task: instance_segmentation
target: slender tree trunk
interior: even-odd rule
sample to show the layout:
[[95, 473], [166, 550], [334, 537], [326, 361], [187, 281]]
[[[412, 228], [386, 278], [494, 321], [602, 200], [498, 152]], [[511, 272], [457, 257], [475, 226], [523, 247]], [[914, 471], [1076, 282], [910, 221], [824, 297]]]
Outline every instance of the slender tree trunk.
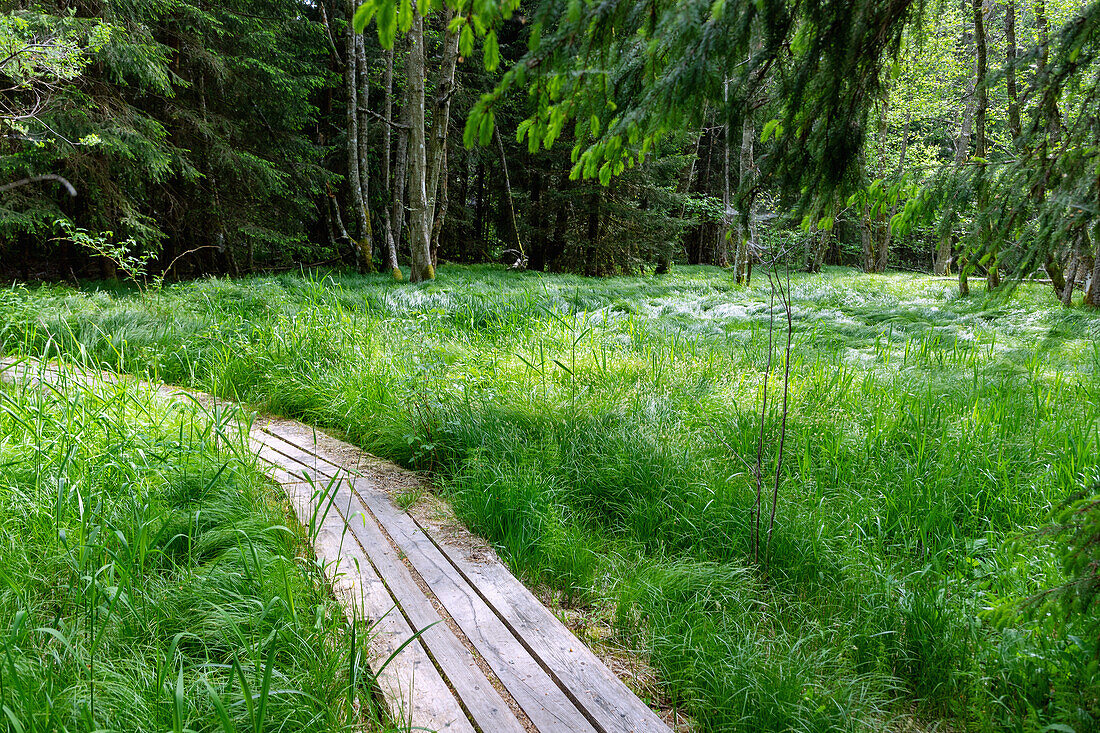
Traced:
[[1094, 230], [1093, 238], [1095, 246], [1094, 253], [1093, 266], [1085, 292], [1083, 304], [1093, 308], [1100, 308], [1100, 224]]
[[[393, 67], [394, 51], [391, 47], [385, 51], [385, 63], [384, 82], [385, 90], [383, 139], [382, 143], [383, 153], [383, 186], [386, 196], [393, 197], [391, 168], [392, 160], [392, 147], [391, 143], [393, 119]], [[400, 281], [404, 279], [399, 266], [393, 227], [395, 206], [387, 204], [384, 208], [384, 238], [386, 250], [387, 264], [395, 280]]]
[[434, 216], [441, 209], [434, 204], [439, 193], [449, 130], [449, 114], [455, 86], [455, 72], [458, 55], [459, 34], [448, 29], [455, 11], [448, 9], [444, 16], [448, 28], [443, 35], [442, 59], [433, 102], [431, 130], [428, 135], [427, 166], [427, 188], [429, 199], [429, 209], [433, 218], [431, 225], [434, 231], [435, 227]]
[[1051, 284], [1057, 298], [1062, 299], [1064, 290], [1066, 286], [1065, 275], [1064, 271], [1058, 264], [1051, 253], [1048, 253], [1044, 265], [1044, 269], [1049, 279], [1051, 280]]
[[505, 202], [508, 212], [508, 219], [513, 237], [513, 244], [517, 253], [515, 264], [518, 270], [521, 265], [525, 268], [527, 257], [520, 238], [515, 212], [506, 155], [498, 127], [494, 127], [493, 133], [500, 162], [502, 167], [503, 179], [505, 190]]
[[[729, 267], [728, 250], [727, 244], [730, 238], [732, 227], [732, 223], [730, 215], [731, 203], [731, 167], [730, 163], [731, 151], [731, 129], [727, 115], [722, 130], [723, 139], [722, 160], [722, 196], [723, 212], [716, 242], [716, 257], [718, 266], [724, 268]], [[729, 80], [723, 82], [723, 95], [724, 107], [728, 104]]]
[[368, 268], [369, 257], [364, 250], [369, 246], [368, 235], [369, 227], [362, 195], [362, 185], [360, 179], [358, 89], [358, 72], [357, 35], [352, 26], [352, 20], [355, 10], [354, 0], [344, 0], [348, 23], [345, 42], [345, 87], [347, 110], [346, 121], [347, 131], [346, 142], [349, 201], [358, 220], [360, 239], [354, 240], [357, 265], [362, 272]]
[[[1092, 231], [1094, 251], [1093, 267], [1084, 298], [1084, 305], [1094, 308], [1100, 308], [1100, 221], [1096, 221]], [[1100, 117], [1093, 119], [1093, 124], [1096, 137], [1100, 140]], [[1100, 170], [1097, 170], [1096, 182], [1097, 202], [1100, 205]]]
[[[866, 269], [871, 272], [880, 273], [885, 269], [884, 259], [882, 250], [887, 247], [888, 225], [886, 207], [880, 204], [875, 223], [873, 248], [869, 255]], [[889, 96], [881, 102], [877, 139], [878, 157], [877, 173], [879, 179], [885, 179], [886, 171], [886, 141], [888, 130]]]
[[433, 268], [438, 268], [438, 253], [440, 246], [441, 236], [449, 205], [448, 168], [448, 151], [444, 149], [437, 199], [435, 203], [436, 211], [433, 221], [431, 241], [431, 259]]
[[[712, 166], [714, 155], [716, 133], [712, 130], [707, 133], [708, 141], [706, 163], [701, 173], [700, 184], [701, 191], [708, 195], [712, 194]], [[717, 264], [717, 259], [712, 252], [707, 251], [705, 234], [709, 231], [709, 222], [703, 221], [699, 227], [698, 249], [699, 253], [697, 264]]]
[[972, 0], [976, 57], [975, 70], [976, 109], [975, 114], [975, 155], [978, 159], [978, 177], [979, 187], [977, 201], [978, 212], [975, 228], [976, 241], [975, 252], [990, 255], [987, 264], [987, 289], [993, 289], [999, 285], [999, 279], [996, 252], [993, 248], [986, 213], [988, 202], [985, 160], [987, 156], [986, 121], [989, 106], [987, 76], [988, 67], [985, 0]]
[[865, 221], [861, 223], [860, 231], [864, 262], [864, 272], [873, 272], [874, 263], [875, 259], [873, 234], [871, 225], [869, 221]]
[[408, 182], [409, 190], [409, 232], [411, 263], [411, 274], [410, 279], [413, 283], [434, 279], [430, 248], [431, 214], [427, 190], [427, 158], [425, 124], [425, 54], [424, 23], [418, 9], [414, 7], [414, 20], [409, 35], [410, 49], [407, 69], [409, 122]]
[[1073, 294], [1081, 265], [1080, 248], [1080, 238], [1073, 246], [1070, 256], [1068, 266], [1065, 277], [1065, 284], [1062, 292], [1061, 301], [1064, 307], [1072, 307]]
[[[686, 196], [681, 208], [680, 219], [684, 218], [686, 214], [687, 202], [687, 195], [691, 193], [696, 176], [696, 171], [703, 134], [700, 132], [696, 139], [695, 149], [682, 184], [682, 192]], [[669, 255], [661, 254], [655, 274], [665, 274], [671, 271], [672, 265], [672, 259]], [[681, 246], [686, 254], [688, 250], [687, 243], [687, 233], [686, 230], [681, 240]]]
[[357, 103], [357, 153], [360, 185], [361, 219], [364, 228], [361, 234], [360, 248], [365, 271], [374, 272], [374, 263], [373, 259], [374, 243], [373, 223], [370, 215], [369, 202], [369, 112], [369, 90], [370, 82], [363, 34], [356, 34], [356, 59], [358, 96]]
[[[893, 233], [891, 224], [898, 208], [898, 200], [892, 204], [889, 216], [885, 223], [885, 232], [877, 254], [876, 271], [881, 273], [886, 271], [889, 261], [889, 253]], [[895, 177], [900, 181], [903, 174], [908, 145], [908, 130], [911, 119], [911, 104], [907, 108], [905, 125], [902, 130], [901, 144]]]
[[1016, 75], [1017, 51], [1017, 44], [1015, 26], [1015, 0], [1005, 0], [1006, 82], [1006, 87], [1008, 99], [1008, 112], [1010, 133], [1014, 141], [1019, 140], [1022, 130], [1021, 125]]
[[809, 262], [810, 271], [814, 273], [820, 273], [822, 268], [825, 253], [828, 247], [829, 235], [828, 230], [818, 228], [812, 241], [814, 246], [810, 263]]
[[394, 181], [392, 207], [393, 233], [396, 248], [401, 248], [405, 231], [406, 193], [409, 152], [409, 131], [410, 111], [407, 104], [402, 108], [401, 121], [397, 136], [395, 168], [393, 174]]
[[1043, 89], [1043, 93], [1041, 101], [1043, 112], [1047, 125], [1047, 134], [1050, 144], [1054, 145], [1061, 141], [1062, 133], [1061, 115], [1058, 106], [1057, 94], [1043, 79], [1049, 72], [1049, 20], [1046, 10], [1045, 0], [1034, 0], [1034, 11], [1038, 40], [1039, 62], [1038, 67], [1039, 83]]
[[[956, 168], [961, 168], [965, 162], [969, 152], [970, 141], [974, 110], [974, 88], [971, 80], [965, 96], [966, 101], [963, 110], [958, 134], [955, 139], [954, 162]], [[950, 275], [956, 241], [953, 233], [949, 231], [943, 234], [938, 244], [934, 265], [934, 274], [942, 276]], [[971, 40], [971, 34], [964, 34], [964, 42]], [[963, 254], [960, 250], [959, 257], [960, 264], [963, 259]], [[961, 278], [960, 283], [960, 293], [963, 287]]]
[[[739, 284], [748, 285], [750, 280], [753, 254], [752, 247], [756, 239], [753, 206], [748, 202], [742, 221], [747, 221], [747, 227], [743, 222], [738, 222], [738, 240], [734, 263], [735, 273], [735, 281]], [[742, 130], [738, 172], [739, 190], [739, 201], [752, 202], [750, 191], [753, 180], [755, 129], [750, 109], [746, 112], [742, 125]]]

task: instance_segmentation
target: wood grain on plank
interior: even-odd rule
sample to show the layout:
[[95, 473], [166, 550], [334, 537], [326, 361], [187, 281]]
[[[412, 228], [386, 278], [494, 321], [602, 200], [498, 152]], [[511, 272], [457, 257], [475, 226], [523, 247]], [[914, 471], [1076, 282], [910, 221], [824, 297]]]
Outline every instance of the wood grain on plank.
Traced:
[[[468, 650], [447, 626], [441, 623], [441, 617], [418, 585], [394, 548], [370, 514], [363, 511], [358, 499], [345, 480], [321, 473], [315, 466], [322, 462], [309, 461], [308, 455], [301, 455], [301, 460], [309, 462], [309, 466], [301, 462], [296, 468], [312, 476], [315, 485], [328, 487], [330, 480], [336, 497], [334, 505], [366, 553], [415, 631], [426, 629], [420, 637], [476, 723], [482, 730], [497, 733], [521, 733], [525, 730], [509, 709], [501, 696], [483, 674]], [[260, 450], [270, 460], [288, 459], [287, 453], [295, 452], [290, 446], [280, 444], [276, 449], [266, 442]]]
[[596, 730], [583, 714], [512, 633], [496, 614], [459, 574], [409, 516], [395, 507], [389, 497], [364, 479], [354, 479], [352, 483], [357, 493], [409, 560], [518, 703], [541, 731], [592, 731]]
[[[513, 634], [555, 679], [598, 729], [612, 733], [636, 731], [668, 732], [668, 726], [612, 672], [496, 558], [472, 560], [463, 548], [451, 544], [441, 537], [431, 537], [433, 542], [465, 580], [503, 620]], [[268, 430], [278, 432], [283, 439], [296, 445], [303, 460], [328, 471], [342, 469], [327, 459], [315, 460], [324, 453], [319, 447], [298, 445], [301, 438], [290, 431], [272, 426]], [[427, 533], [426, 529], [417, 524], [420, 531]]]
[[[389, 496], [363, 479], [353, 479], [357, 493], [499, 678], [509, 692], [540, 731], [593, 731], [597, 730], [565, 693], [530, 654], [495, 613], [465, 581], [409, 516], [394, 506]], [[267, 442], [286, 455], [298, 458], [304, 470], [319, 477], [330, 476], [343, 470], [312, 452], [282, 437], [272, 436], [282, 443]]]
[[622, 733], [635, 731], [668, 732], [669, 727], [613, 673], [556, 617], [520, 582], [498, 561], [488, 563], [471, 560], [463, 549], [450, 545], [440, 538], [433, 538], [438, 546], [464, 577], [499, 614], [532, 654], [542, 662], [604, 731]]
[[[401, 645], [414, 636], [414, 631], [396, 608], [395, 602], [371, 564], [365, 551], [349, 528], [335, 501], [330, 512], [320, 503], [328, 500], [314, 488], [285, 470], [275, 469], [272, 473], [286, 492], [299, 517], [308, 528], [314, 520], [316, 536], [313, 540], [315, 552], [350, 621], [371, 624], [368, 664], [374, 672], [392, 719], [409, 728], [443, 731], [450, 733], [473, 733], [473, 727], [418, 639], [401, 650]], [[352, 499], [350, 495], [335, 500], [346, 500], [345, 511], [349, 510]]]

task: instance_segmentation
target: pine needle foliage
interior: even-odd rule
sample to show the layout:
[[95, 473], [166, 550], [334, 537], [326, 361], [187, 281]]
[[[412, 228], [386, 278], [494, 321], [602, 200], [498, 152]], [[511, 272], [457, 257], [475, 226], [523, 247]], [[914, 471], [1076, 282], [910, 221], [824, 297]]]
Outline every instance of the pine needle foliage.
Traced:
[[120, 239], [132, 238], [147, 250], [163, 254], [162, 268], [183, 251], [209, 247], [205, 260], [227, 270], [241, 269], [251, 257], [292, 252], [307, 241], [304, 225], [313, 220], [314, 202], [331, 176], [320, 167], [323, 150], [312, 138], [313, 94], [327, 83], [323, 30], [295, 0], [234, 0], [214, 3], [203, 0], [98, 0], [67, 12], [68, 3], [15, 1], [15, 10], [45, 23], [110, 27], [109, 37], [103, 42], [82, 45], [84, 73], [57, 90], [52, 106], [28, 124], [22, 139], [6, 138], [0, 151], [0, 179], [9, 180], [48, 171], [61, 173], [75, 184], [81, 195], [73, 202], [28, 188], [6, 198], [0, 214], [0, 235], [10, 241], [33, 234], [45, 240], [63, 234], [52, 225], [60, 217], [91, 231], [114, 231]]
[[899, 51], [905, 25], [917, 18], [925, 3], [911, 0], [859, 0], [855, 2], [724, 1], [640, 2], [629, 0], [593, 3], [541, 3], [533, 14], [528, 54], [505, 74], [499, 86], [477, 104], [467, 125], [467, 139], [509, 89], [527, 87], [533, 110], [518, 132], [533, 149], [554, 144], [568, 122], [576, 126], [572, 176], [598, 179], [606, 186], [611, 177], [642, 162], [673, 131], [703, 127], [708, 109], [736, 130], [752, 108], [767, 105], [772, 116], [763, 135], [772, 145], [759, 162], [765, 179], [794, 194], [804, 205], [828, 199], [854, 175], [854, 164], [866, 136], [866, 112], [883, 91], [886, 62]]

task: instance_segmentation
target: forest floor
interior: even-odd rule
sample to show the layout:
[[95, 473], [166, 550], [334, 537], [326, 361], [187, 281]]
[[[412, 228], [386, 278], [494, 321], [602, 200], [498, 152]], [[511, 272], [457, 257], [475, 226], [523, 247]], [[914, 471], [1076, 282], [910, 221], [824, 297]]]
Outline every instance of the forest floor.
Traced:
[[[1038, 532], [1058, 507], [1097, 480], [1100, 465], [1100, 315], [1059, 306], [1047, 286], [1024, 286], [1005, 296], [960, 298], [949, 280], [906, 274], [872, 276], [841, 269], [792, 277], [794, 331], [786, 441], [771, 542], [757, 555], [750, 543], [761, 401], [772, 317], [780, 342], [786, 315], [771, 303], [765, 279], [741, 289], [721, 270], [681, 267], [674, 275], [600, 280], [445, 266], [434, 283], [408, 287], [378, 277], [314, 274], [199, 281], [142, 293], [120, 287], [16, 287], [0, 290], [0, 346], [6, 353], [74, 353], [114, 368], [239, 399], [268, 411], [333, 429], [369, 451], [429, 474], [466, 524], [489, 539], [520, 575], [568, 608], [593, 637], [646, 652], [663, 690], [702, 730], [854, 730], [866, 727], [1095, 730], [1100, 719], [1100, 685], [1075, 621], [1011, 614], [1019, 601], [1063, 580], [1055, 540]], [[774, 352], [763, 451], [765, 541], [781, 421], [783, 353]]]

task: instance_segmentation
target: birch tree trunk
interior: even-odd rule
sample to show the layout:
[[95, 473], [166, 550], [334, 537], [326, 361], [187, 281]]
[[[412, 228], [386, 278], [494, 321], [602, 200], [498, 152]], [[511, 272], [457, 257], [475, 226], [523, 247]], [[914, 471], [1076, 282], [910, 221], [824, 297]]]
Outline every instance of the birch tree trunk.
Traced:
[[362, 209], [361, 223], [364, 227], [361, 233], [360, 249], [363, 257], [364, 270], [374, 272], [373, 253], [373, 223], [371, 219], [369, 207], [369, 124], [368, 120], [369, 110], [369, 72], [366, 59], [364, 36], [356, 33], [356, 59], [358, 96], [357, 101], [357, 151], [360, 187], [360, 205]]
[[[393, 47], [385, 51], [386, 65], [384, 75], [385, 96], [384, 103], [383, 154], [383, 187], [387, 196], [393, 196], [391, 172], [392, 156], [391, 142], [393, 119], [393, 60], [394, 56]], [[387, 205], [384, 209], [384, 239], [386, 251], [387, 263], [395, 280], [400, 281], [404, 279], [398, 263], [396, 243], [394, 239], [392, 205]]]
[[448, 28], [444, 33], [441, 64], [433, 104], [432, 124], [428, 138], [427, 161], [427, 188], [429, 207], [432, 218], [430, 225], [434, 231], [435, 226], [434, 217], [441, 209], [434, 204], [440, 193], [441, 174], [443, 170], [449, 130], [449, 114], [455, 86], [455, 73], [458, 55], [459, 34], [449, 29], [450, 22], [454, 16], [454, 11], [449, 9], [445, 14], [445, 22]]
[[408, 86], [407, 106], [409, 113], [408, 173], [409, 199], [409, 231], [411, 262], [411, 274], [410, 279], [413, 283], [434, 279], [430, 248], [431, 214], [427, 190], [427, 156], [425, 126], [425, 68], [424, 23], [418, 9], [414, 7], [414, 21], [409, 33]]
[[347, 130], [346, 143], [348, 178], [349, 201], [358, 220], [360, 239], [355, 241], [357, 267], [361, 270], [367, 269], [370, 255], [364, 256], [364, 248], [370, 244], [365, 241], [369, 227], [362, 195], [362, 185], [360, 180], [358, 114], [358, 71], [357, 36], [351, 23], [355, 10], [354, 0], [344, 0], [348, 23], [345, 42], [345, 89], [347, 101], [347, 113], [346, 120]]
[[494, 136], [498, 153], [502, 168], [505, 190], [505, 199], [509, 216], [509, 221], [513, 238], [513, 244], [516, 251], [516, 259], [513, 265], [514, 269], [525, 269], [527, 258], [524, 248], [520, 239], [514, 208], [506, 155], [498, 127], [494, 127]]

